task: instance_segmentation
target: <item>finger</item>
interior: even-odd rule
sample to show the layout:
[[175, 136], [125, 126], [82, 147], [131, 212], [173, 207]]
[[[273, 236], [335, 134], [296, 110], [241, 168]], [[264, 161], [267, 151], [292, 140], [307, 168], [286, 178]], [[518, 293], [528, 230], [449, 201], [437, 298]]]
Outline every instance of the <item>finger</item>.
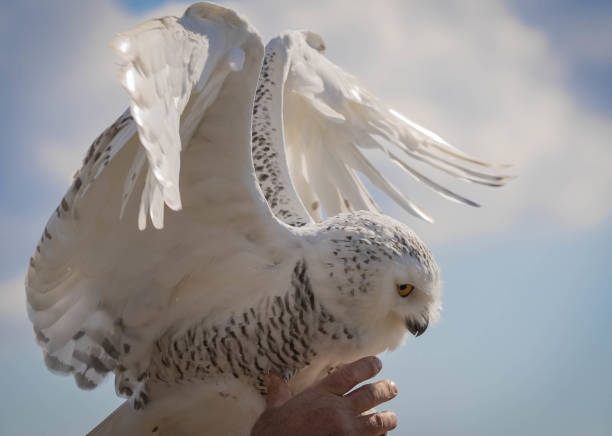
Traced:
[[[360, 416], [363, 416], [377, 413], [377, 410], [374, 408], [373, 408], [361, 413]], [[386, 432], [378, 436], [386, 436], [389, 434]]]
[[335, 371], [326, 377], [319, 383], [319, 387], [328, 392], [338, 395], [343, 395], [356, 385], [375, 376], [382, 369], [382, 362], [376, 356], [370, 356], [361, 359], [349, 364], [340, 367]]
[[390, 400], [396, 396], [398, 392], [397, 386], [393, 381], [387, 380], [380, 381], [362, 386], [345, 396], [349, 403], [349, 406], [357, 415], [380, 404]]
[[374, 408], [372, 408], [368, 410], [361, 413], [360, 415], [364, 416], [367, 415], [377, 413], [377, 410]]
[[266, 404], [267, 408], [279, 407], [287, 402], [291, 397], [291, 393], [287, 384], [282, 378], [275, 374], [271, 373], [264, 377], [264, 383], [267, 388]]
[[394, 429], [397, 427], [397, 417], [393, 411], [388, 410], [386, 411], [380, 412], [373, 414], [361, 416], [357, 418], [359, 421], [357, 425], [358, 429], [357, 434], [365, 436], [378, 436]]

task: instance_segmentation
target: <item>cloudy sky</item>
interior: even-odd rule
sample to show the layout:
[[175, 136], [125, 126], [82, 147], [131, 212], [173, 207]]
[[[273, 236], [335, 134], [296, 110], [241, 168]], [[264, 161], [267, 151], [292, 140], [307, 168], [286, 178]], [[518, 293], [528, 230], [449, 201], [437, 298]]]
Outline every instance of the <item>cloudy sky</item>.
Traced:
[[[475, 210], [444, 201], [409, 180], [400, 186], [436, 218], [434, 225], [417, 222], [377, 195], [387, 212], [413, 226], [431, 246], [443, 271], [445, 294], [443, 319], [422, 337], [383, 357], [384, 375], [397, 381], [401, 395], [390, 404], [399, 414], [401, 435], [602, 435], [611, 433], [612, 369], [612, 267], [612, 200], [612, 5], [609, 1], [531, 0], [357, 1], [259, 1], [225, 2], [248, 16], [266, 39], [286, 28], [309, 28], [325, 36], [328, 56], [402, 113], [470, 153], [492, 161], [514, 164], [511, 173], [518, 176], [508, 187], [492, 190], [436, 177], [485, 206]], [[80, 392], [69, 379], [52, 375], [45, 369], [25, 313], [23, 278], [27, 262], [48, 216], [55, 207], [90, 142], [127, 106], [127, 99], [116, 79], [118, 61], [107, 47], [114, 34], [150, 17], [182, 13], [187, 4], [140, 0], [75, 2], [67, 0], [41, 1], [25, 0], [0, 4], [0, 89], [6, 103], [0, 107], [3, 143], [0, 153], [0, 326], [0, 385], [5, 397], [0, 412], [0, 435], [84, 434], [119, 404], [110, 382], [93, 392]], [[400, 182], [399, 174], [390, 171], [389, 177]]]

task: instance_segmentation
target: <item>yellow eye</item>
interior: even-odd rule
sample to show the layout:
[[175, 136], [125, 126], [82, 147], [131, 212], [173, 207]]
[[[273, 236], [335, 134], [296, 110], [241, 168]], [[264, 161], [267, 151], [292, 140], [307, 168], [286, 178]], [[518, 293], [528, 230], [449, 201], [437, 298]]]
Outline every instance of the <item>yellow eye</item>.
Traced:
[[414, 286], [409, 284], [400, 284], [402, 285], [397, 285], [397, 290], [398, 294], [402, 297], [406, 297], [411, 294], [411, 293], [414, 289]]

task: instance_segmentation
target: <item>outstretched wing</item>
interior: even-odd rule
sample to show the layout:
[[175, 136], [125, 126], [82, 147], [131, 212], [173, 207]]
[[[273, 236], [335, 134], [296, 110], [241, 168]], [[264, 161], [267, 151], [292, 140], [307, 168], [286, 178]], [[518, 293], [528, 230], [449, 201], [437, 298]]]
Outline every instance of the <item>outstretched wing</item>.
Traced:
[[[115, 371], [118, 393], [133, 397], [147, 366], [150, 350], [159, 334], [194, 316], [204, 316], [207, 305], [193, 303], [211, 290], [198, 287], [198, 276], [214, 267], [216, 259], [231, 255], [262, 257], [253, 247], [282, 227], [274, 219], [255, 182], [250, 151], [250, 128], [253, 96], [263, 56], [263, 46], [257, 33], [233, 11], [211, 4], [199, 3], [189, 8], [181, 19], [170, 17], [150, 21], [116, 38], [115, 47], [126, 62], [120, 79], [131, 96], [130, 111], [125, 113], [93, 143], [76, 178], [47, 224], [39, 245], [31, 258], [26, 280], [29, 315], [49, 368], [60, 373], [73, 373], [80, 388], [94, 388], [108, 372]], [[129, 198], [132, 192], [142, 192], [140, 202]], [[157, 230], [145, 227], [149, 215]], [[179, 212], [167, 211], [164, 219], [164, 205]], [[134, 401], [147, 402], [142, 395]]]
[[464, 180], [490, 186], [502, 186], [509, 177], [488, 173], [479, 168], [496, 168], [491, 164], [485, 163], [460, 151], [432, 132], [414, 123], [386, 105], [360, 85], [357, 80], [327, 59], [323, 53], [325, 46], [320, 36], [308, 31], [289, 31], [270, 41], [266, 48], [266, 62], [276, 66], [270, 70], [277, 72], [274, 82], [282, 91], [282, 127], [289, 170], [294, 187], [308, 213], [316, 220], [322, 220], [321, 205], [328, 216], [347, 211], [364, 209], [378, 211], [378, 207], [359, 178], [360, 173], [408, 212], [420, 218], [431, 221], [429, 216], [386, 178], [364, 154], [364, 149], [379, 149], [385, 153], [389, 161], [395, 163], [406, 173], [448, 199], [472, 206], [477, 204], [439, 184], [413, 167], [411, 160], [426, 163], [431, 167]]

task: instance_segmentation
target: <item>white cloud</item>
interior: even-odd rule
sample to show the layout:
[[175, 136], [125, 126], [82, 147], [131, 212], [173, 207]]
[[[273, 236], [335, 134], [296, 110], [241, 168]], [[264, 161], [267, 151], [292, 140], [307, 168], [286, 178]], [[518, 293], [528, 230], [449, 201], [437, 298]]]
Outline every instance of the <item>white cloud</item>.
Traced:
[[[485, 206], [479, 211], [444, 202], [410, 181], [401, 185], [438, 220], [434, 227], [416, 222], [388, 203], [391, 213], [413, 225], [431, 241], [447, 241], [511, 229], [518, 223], [536, 222], [554, 226], [578, 228], [596, 225], [611, 214], [612, 204], [607, 198], [606, 190], [612, 183], [612, 174], [609, 170], [612, 157], [608, 138], [612, 137], [612, 122], [584, 107], [578, 107], [565, 81], [565, 67], [543, 34], [526, 26], [500, 1], [489, 2], [454, 0], [442, 3], [390, 1], [381, 3], [341, 0], [333, 2], [228, 2], [248, 17], [267, 39], [285, 28], [311, 28], [325, 37], [330, 58], [361, 79], [369, 88], [413, 120], [428, 127], [464, 150], [492, 161], [514, 163], [518, 178], [505, 188], [494, 190], [464, 185], [440, 176], [438, 180], [447, 181], [460, 192], [469, 194]], [[51, 138], [43, 131], [35, 132], [37, 144], [47, 144], [36, 149], [39, 161], [64, 183], [73, 171], [72, 152], [80, 159], [89, 142], [125, 107], [127, 99], [114, 78], [116, 61], [107, 46], [115, 32], [126, 29], [145, 18], [128, 15], [111, 3], [88, 3], [76, 11], [72, 3], [64, 2], [53, 6], [74, 12], [66, 15], [66, 34], [57, 39], [78, 37], [79, 41], [70, 51], [46, 45], [45, 49], [54, 51], [56, 67], [43, 80], [63, 99], [39, 103], [48, 108], [50, 120], [65, 128]], [[149, 12], [146, 17], [182, 13], [186, 4], [171, 4], [160, 10]], [[54, 144], [71, 144], [51, 149]]]

